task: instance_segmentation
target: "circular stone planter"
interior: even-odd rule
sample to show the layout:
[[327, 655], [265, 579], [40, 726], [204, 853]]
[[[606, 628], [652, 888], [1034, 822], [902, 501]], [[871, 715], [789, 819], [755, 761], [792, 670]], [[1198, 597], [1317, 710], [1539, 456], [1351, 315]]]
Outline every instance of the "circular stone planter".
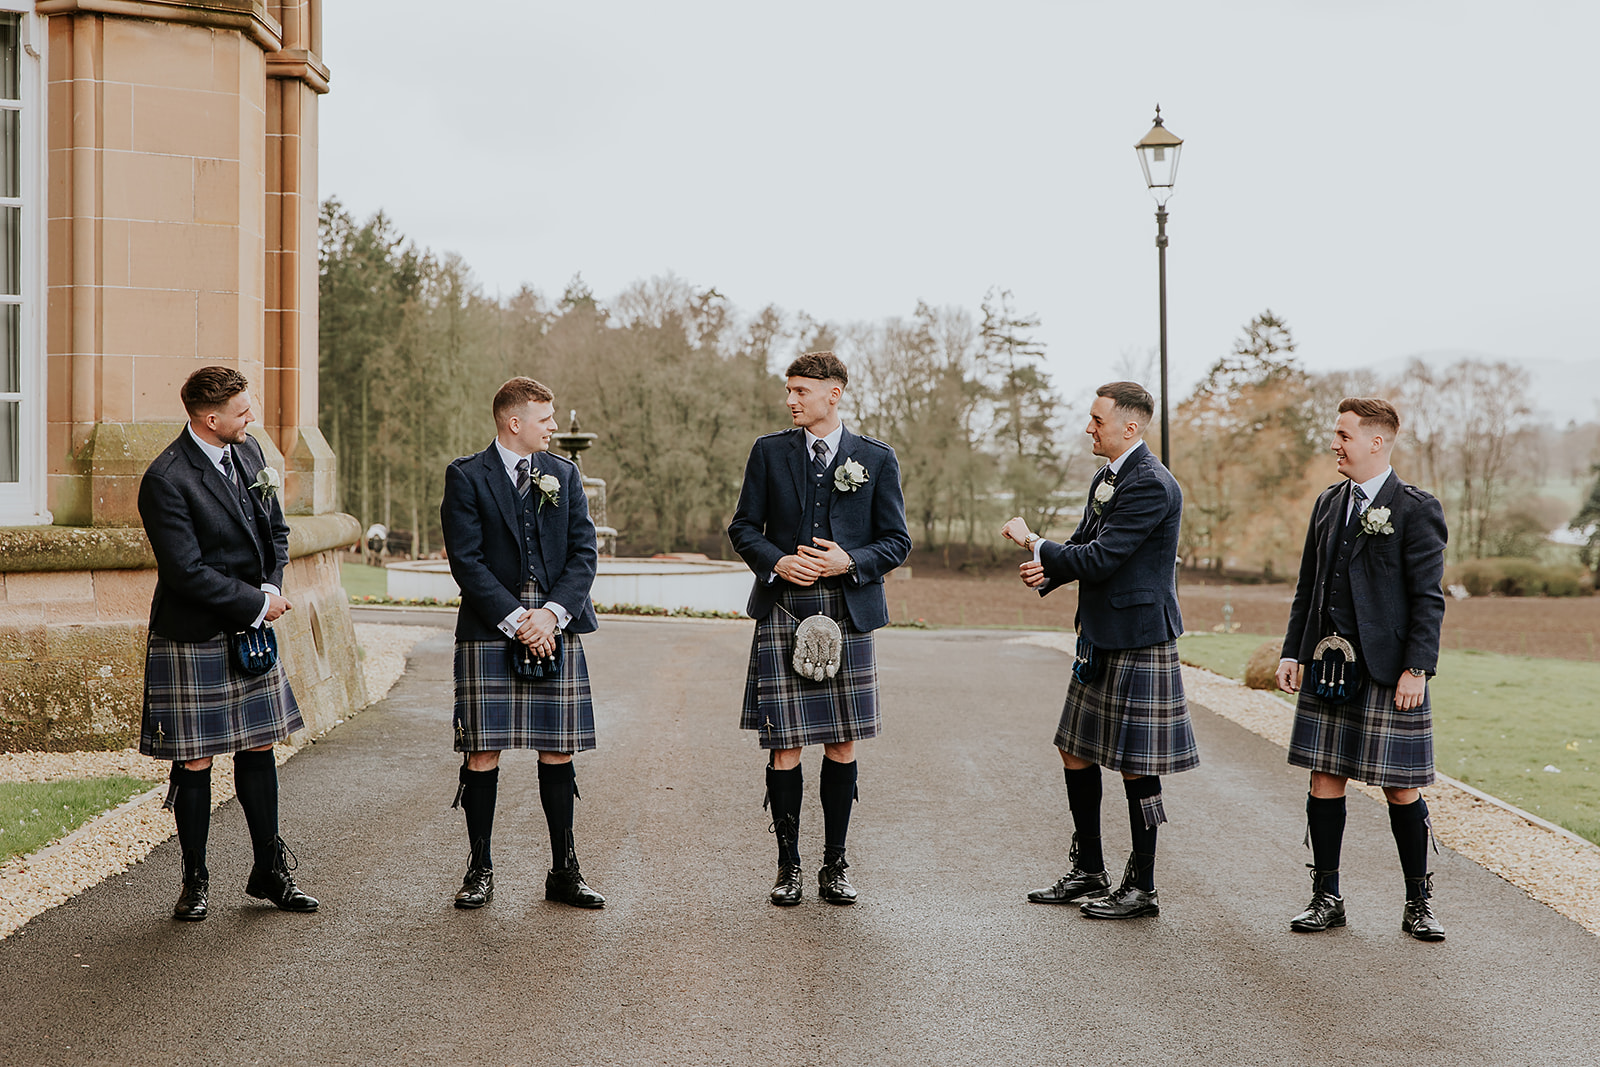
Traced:
[[[601, 558], [591, 596], [596, 603], [607, 605], [648, 605], [672, 609], [685, 608], [704, 611], [744, 612], [752, 585], [751, 571], [742, 563], [733, 561], [627, 558]], [[387, 566], [387, 590], [389, 597], [451, 599], [461, 594], [445, 560], [425, 560], [393, 563]]]

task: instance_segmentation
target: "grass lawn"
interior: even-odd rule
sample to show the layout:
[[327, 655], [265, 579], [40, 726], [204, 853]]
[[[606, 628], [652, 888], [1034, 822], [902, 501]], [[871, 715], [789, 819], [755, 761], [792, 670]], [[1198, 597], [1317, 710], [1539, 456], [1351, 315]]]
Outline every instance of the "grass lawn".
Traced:
[[341, 584], [348, 595], [357, 596], [387, 596], [386, 575], [384, 569], [357, 563], [340, 562]]
[[[1600, 663], [1448, 650], [1442, 653], [1438, 676], [1430, 682], [1438, 770], [1600, 843]], [[1235, 634], [1186, 636], [1178, 642], [1183, 661], [1241, 679], [1246, 660], [1268, 636]]]
[[155, 782], [122, 776], [106, 778], [56, 781], [41, 783], [0, 783], [0, 861], [30, 853], [65, 835], [89, 820], [153, 786]]

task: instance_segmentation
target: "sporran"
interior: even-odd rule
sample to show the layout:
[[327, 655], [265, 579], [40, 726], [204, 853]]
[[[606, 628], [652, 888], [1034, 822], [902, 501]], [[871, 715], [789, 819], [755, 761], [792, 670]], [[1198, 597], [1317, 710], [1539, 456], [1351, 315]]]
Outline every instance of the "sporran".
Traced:
[[1366, 690], [1368, 675], [1358, 659], [1352, 642], [1337, 634], [1332, 634], [1320, 640], [1315, 648], [1309, 669], [1312, 694], [1332, 706], [1359, 703]]
[[[835, 677], [840, 667], [842, 656], [843, 634], [837, 622], [828, 616], [818, 613], [797, 621], [791, 663], [796, 674], [811, 681], [822, 682]], [[796, 617], [781, 605], [774, 605], [792, 619]]]

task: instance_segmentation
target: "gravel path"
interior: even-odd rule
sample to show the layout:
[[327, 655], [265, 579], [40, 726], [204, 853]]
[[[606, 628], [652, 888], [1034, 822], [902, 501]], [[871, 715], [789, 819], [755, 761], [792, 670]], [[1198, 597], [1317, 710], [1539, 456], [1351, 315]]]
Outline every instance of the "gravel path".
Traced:
[[[1600, 848], [1554, 825], [1479, 792], [1442, 774], [1426, 793], [1437, 841], [1487, 868], [1595, 934], [1600, 934]], [[1292, 706], [1272, 694], [1248, 688], [1234, 680], [1187, 664], [1183, 669], [1186, 693], [1192, 701], [1287, 749], [1293, 718]], [[1075, 638], [1070, 634], [1040, 633], [1019, 637], [1015, 641], [1073, 653]], [[1351, 785], [1381, 801], [1382, 790], [1359, 783]]]
[[[126, 775], [162, 783], [35, 853], [10, 860], [0, 867], [0, 939], [9, 935], [29, 919], [138, 862], [174, 833], [172, 815], [161, 810], [170, 763], [143, 756], [135, 748], [111, 752], [34, 752], [0, 753], [0, 782], [34, 782]], [[364, 653], [361, 663], [370, 704], [382, 699], [404, 672], [407, 655], [418, 642], [440, 631], [426, 626], [356, 624], [356, 637]], [[231, 754], [215, 759], [213, 777], [213, 808], [234, 796]], [[293, 745], [275, 745], [276, 760], [280, 765], [298, 751]]]

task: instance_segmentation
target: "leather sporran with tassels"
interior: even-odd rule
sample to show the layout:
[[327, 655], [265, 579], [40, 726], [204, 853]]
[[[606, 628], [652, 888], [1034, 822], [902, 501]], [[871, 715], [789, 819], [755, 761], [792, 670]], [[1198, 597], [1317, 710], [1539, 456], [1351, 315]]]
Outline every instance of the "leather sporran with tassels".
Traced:
[[519, 639], [509, 642], [508, 654], [511, 671], [514, 676], [525, 681], [535, 681], [559, 677], [563, 651], [563, 634], [557, 633], [554, 638], [555, 642], [553, 652], [547, 656], [538, 655]]
[[1359, 660], [1351, 642], [1337, 633], [1322, 638], [1315, 648], [1309, 670], [1312, 694], [1326, 703], [1340, 705], [1359, 702], [1364, 695], [1368, 680], [1368, 675]]
[[258, 676], [267, 673], [278, 663], [278, 645], [272, 628], [265, 624], [259, 627], [234, 633], [228, 639], [230, 656], [237, 669], [250, 676]]
[[1098, 650], [1080, 633], [1077, 638], [1075, 656], [1072, 672], [1075, 678], [1081, 683], [1087, 685], [1099, 679], [1104, 669], [1104, 662], [1098, 654]]

